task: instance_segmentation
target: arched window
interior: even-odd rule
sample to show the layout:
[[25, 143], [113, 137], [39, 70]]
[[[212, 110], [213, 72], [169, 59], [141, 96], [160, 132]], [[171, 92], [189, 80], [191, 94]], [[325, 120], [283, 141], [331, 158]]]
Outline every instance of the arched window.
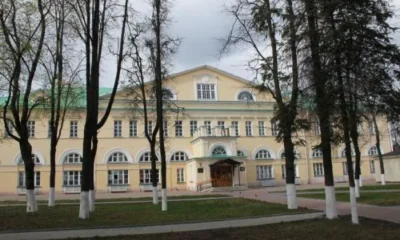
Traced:
[[253, 95], [248, 91], [243, 91], [239, 93], [238, 97], [238, 101], [254, 101]]
[[259, 150], [256, 155], [255, 158], [256, 159], [270, 159], [272, 158], [270, 152], [268, 150], [264, 149], [260, 150]]
[[[34, 154], [32, 154], [32, 159], [35, 164], [41, 164], [40, 159]], [[21, 156], [18, 162], [18, 164], [22, 164], [24, 163], [22, 157], [23, 156]]]
[[121, 152], [116, 152], [112, 154], [108, 159], [108, 163], [113, 163], [128, 162], [128, 160], [125, 154]]
[[374, 156], [378, 155], [378, 152], [376, 146], [372, 146], [368, 151], [368, 155], [370, 156]]
[[322, 151], [321, 149], [315, 149], [314, 151], [313, 149], [312, 156], [314, 158], [321, 158], [323, 156]]
[[237, 156], [244, 157], [246, 156], [244, 152], [240, 150], [237, 150]]
[[[294, 151], [295, 159], [298, 159], [299, 157], [299, 155], [296, 150]], [[280, 156], [281, 159], [285, 159], [285, 152], [283, 151]]]
[[65, 164], [69, 164], [82, 163], [82, 158], [79, 154], [75, 153], [71, 153], [67, 155], [64, 159], [63, 163]]
[[[346, 157], [345, 153], [345, 149], [343, 149], [341, 153], [341, 157], [343, 158]], [[351, 152], [352, 156], [355, 156], [355, 153], [353, 149], [351, 149]]]
[[183, 152], [181, 151], [177, 151], [179, 152], [175, 152], [171, 157], [170, 160], [173, 161], [184, 161], [188, 160], [188, 156]]
[[212, 152], [212, 156], [222, 156], [227, 155], [227, 153], [224, 147], [219, 146], [215, 148], [214, 148]]
[[[146, 153], [142, 154], [139, 160], [141, 162], [150, 162], [151, 160], [151, 153], [149, 152], [144, 152]], [[156, 155], [156, 161], [158, 161], [158, 157]]]

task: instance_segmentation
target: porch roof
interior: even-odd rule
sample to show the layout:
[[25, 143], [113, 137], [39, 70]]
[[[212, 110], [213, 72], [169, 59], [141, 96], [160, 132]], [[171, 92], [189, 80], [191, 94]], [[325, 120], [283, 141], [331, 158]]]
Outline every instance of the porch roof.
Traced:
[[241, 162], [236, 161], [232, 159], [228, 159], [230, 158], [227, 159], [223, 159], [218, 161], [214, 163], [209, 165], [211, 167], [223, 165], [227, 165], [236, 166], [241, 165]]

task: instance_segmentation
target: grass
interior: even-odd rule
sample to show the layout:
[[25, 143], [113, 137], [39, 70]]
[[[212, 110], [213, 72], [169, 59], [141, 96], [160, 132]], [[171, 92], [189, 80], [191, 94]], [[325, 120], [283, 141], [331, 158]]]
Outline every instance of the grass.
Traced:
[[189, 221], [200, 221], [230, 219], [235, 218], [260, 216], [298, 213], [311, 211], [300, 209], [295, 211], [287, 209], [285, 205], [265, 203], [260, 201], [237, 198], [230, 199], [206, 200], [174, 202], [168, 203], [168, 212], [161, 212], [161, 206], [148, 203], [124, 204], [105, 204], [96, 206], [96, 212], [92, 213], [89, 220], [78, 220], [79, 205], [70, 205], [58, 206], [51, 208], [44, 206], [39, 206], [39, 212], [32, 214], [25, 213], [26, 209], [22, 206], [4, 207], [0, 207], [0, 231], [12, 231], [46, 229], [85, 228], [95, 227], [98, 228], [116, 226], [131, 226], [161, 224], [167, 224]]
[[[214, 198], [221, 197], [219, 198], [227, 197], [231, 197], [230, 195], [214, 194], [210, 194], [206, 195], [192, 195], [172, 196], [168, 196], [168, 199], [187, 199], [206, 198]], [[139, 198], [122, 198], [102, 199], [96, 199], [96, 203], [109, 202], [118, 202], [133, 201], [131, 202], [138, 201], [151, 201], [153, 197], [143, 197]], [[78, 203], [80, 199], [65, 199], [63, 200], [57, 200], [56, 203]], [[20, 200], [22, 201], [15, 200], [17, 201], [0, 201], [0, 204], [21, 204], [26, 202], [26, 200]], [[46, 200], [39, 200], [36, 202], [41, 203], [48, 203], [48, 201]]]
[[212, 239], [215, 240], [236, 239], [257, 240], [279, 240], [283, 239], [298, 240], [335, 240], [339, 239], [354, 240], [374, 240], [378, 239], [393, 240], [399, 239], [400, 231], [399, 225], [385, 222], [366, 219], [360, 219], [360, 225], [351, 225], [349, 217], [336, 220], [323, 220], [319, 219], [315, 220], [298, 222], [274, 224], [254, 227], [221, 229], [190, 232], [182, 232], [147, 235], [127, 236], [100, 238], [90, 238], [100, 240], [150, 240], [154, 239], [171, 240], [191, 239], [202, 240]]
[[[389, 184], [385, 185], [369, 185], [361, 187], [359, 188], [362, 190], [399, 190], [400, 192], [400, 184]], [[307, 189], [297, 190], [297, 192], [324, 192], [324, 189], [320, 189], [322, 188], [318, 189]], [[338, 191], [345, 191], [349, 190], [349, 187], [336, 187], [335, 190]]]
[[[357, 198], [357, 202], [360, 203], [373, 205], [386, 206], [393, 206], [400, 205], [400, 192], [380, 192], [372, 193], [374, 192], [369, 192], [363, 193], [361, 190], [360, 197], [361, 198]], [[325, 199], [325, 194], [321, 193], [316, 193], [318, 194], [299, 194], [298, 197], [309, 198], [321, 199]], [[336, 200], [338, 201], [349, 202], [349, 193], [336, 193]]]

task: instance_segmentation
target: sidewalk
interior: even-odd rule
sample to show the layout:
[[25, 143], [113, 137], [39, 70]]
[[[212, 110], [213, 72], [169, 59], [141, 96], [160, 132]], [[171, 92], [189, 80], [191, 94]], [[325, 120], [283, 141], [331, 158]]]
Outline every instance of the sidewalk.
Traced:
[[[358, 204], [358, 213], [360, 217], [364, 217], [379, 220], [388, 221], [396, 223], [400, 223], [400, 208], [393, 208], [374, 206], [370, 205]], [[264, 189], [257, 189], [253, 190], [250, 190], [238, 192], [226, 193], [236, 197], [241, 197], [275, 203], [283, 204], [287, 204], [287, 200], [285, 195], [277, 193], [269, 193]], [[320, 211], [325, 211], [325, 201], [323, 200], [305, 198], [297, 197], [298, 206], [315, 210]], [[337, 202], [337, 210], [339, 215], [350, 215], [350, 204], [342, 202]]]
[[236, 219], [220, 221], [204, 222], [190, 223], [167, 225], [144, 226], [140, 227], [107, 228], [97, 229], [64, 230], [56, 231], [47, 231], [25, 232], [0, 234], [0, 239], [9, 240], [27, 240], [25, 239], [36, 240], [63, 239], [72, 238], [110, 237], [124, 235], [152, 234], [174, 232], [193, 231], [215, 229], [255, 226], [285, 222], [289, 222], [313, 219], [323, 217], [324, 213], [309, 213], [307, 214], [290, 215], [242, 219]]

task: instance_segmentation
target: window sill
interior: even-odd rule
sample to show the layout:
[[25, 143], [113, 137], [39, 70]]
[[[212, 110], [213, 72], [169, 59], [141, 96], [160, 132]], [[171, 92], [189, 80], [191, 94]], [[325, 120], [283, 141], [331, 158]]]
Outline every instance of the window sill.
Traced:
[[61, 187], [66, 188], [74, 188], [81, 187], [81, 185], [64, 185]]
[[186, 184], [186, 182], [177, 182], [177, 184]]
[[127, 186], [130, 186], [130, 184], [109, 184], [106, 186], [111, 187]]

